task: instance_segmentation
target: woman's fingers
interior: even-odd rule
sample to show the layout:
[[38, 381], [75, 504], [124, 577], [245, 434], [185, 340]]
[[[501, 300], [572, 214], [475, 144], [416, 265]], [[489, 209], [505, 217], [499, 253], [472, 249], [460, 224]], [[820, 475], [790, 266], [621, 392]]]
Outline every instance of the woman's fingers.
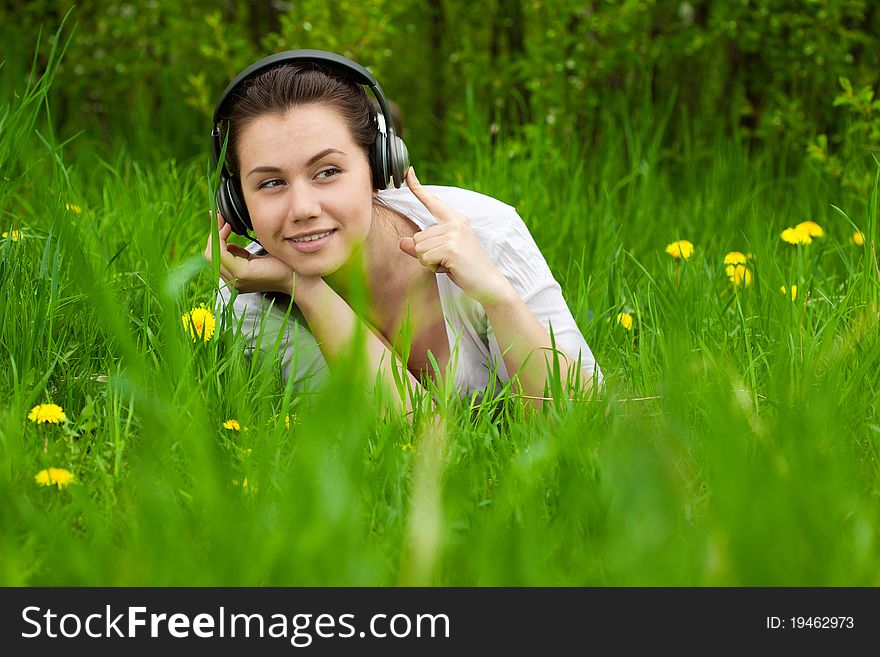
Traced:
[[[240, 278], [242, 268], [247, 266], [248, 262], [255, 256], [239, 245], [226, 242], [232, 231], [231, 226], [225, 222], [222, 216], [218, 213], [217, 217], [218, 227], [221, 278], [226, 281], [235, 281]], [[204, 256], [209, 261], [213, 261], [213, 235], [209, 234]]]
[[243, 247], [237, 244], [233, 243], [228, 243], [226, 246], [229, 253], [237, 257], [243, 258], [249, 260], [253, 260], [256, 256]]
[[[448, 252], [444, 247], [443, 242], [439, 237], [426, 243], [415, 244], [413, 238], [405, 237], [400, 240], [399, 245], [400, 249], [412, 257], [418, 259], [421, 265], [436, 273], [446, 273], [450, 270], [441, 265], [442, 258], [446, 256]], [[425, 249], [426, 244], [431, 248]]]
[[[218, 231], [220, 239], [220, 246], [221, 254], [226, 248], [226, 241], [229, 237], [232, 231], [231, 226], [224, 221], [221, 215], [218, 214]], [[213, 261], [213, 234], [209, 230], [209, 234], [206, 248], [203, 256], [209, 261]], [[209, 211], [209, 215], [213, 215], [213, 213]]]
[[460, 218], [460, 214], [441, 201], [429, 191], [423, 188], [416, 175], [413, 167], [409, 167], [406, 177], [407, 186], [437, 220], [441, 224]]
[[450, 242], [446, 236], [439, 236], [420, 240], [414, 240], [414, 248], [417, 255], [424, 254], [431, 250], [442, 246], [446, 246], [450, 244]]
[[417, 243], [424, 240], [451, 234], [456, 230], [456, 225], [443, 222], [427, 227], [417, 232], [413, 235], [413, 239]]
[[434, 273], [448, 273], [449, 269], [443, 265], [443, 264], [449, 256], [449, 251], [443, 244], [420, 254], [419, 259], [422, 265]]
[[411, 237], [405, 237], [400, 239], [399, 243], [399, 247], [403, 252], [412, 257], [417, 258], [418, 256], [415, 248], [414, 239]]

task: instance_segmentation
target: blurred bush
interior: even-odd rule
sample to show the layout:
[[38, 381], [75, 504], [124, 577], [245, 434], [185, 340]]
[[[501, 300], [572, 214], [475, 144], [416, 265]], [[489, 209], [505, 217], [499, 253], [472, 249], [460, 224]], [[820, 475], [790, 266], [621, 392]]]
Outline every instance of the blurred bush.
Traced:
[[[610, 129], [658, 123], [658, 112], [666, 118], [663, 144], [673, 154], [720, 132], [741, 136], [751, 147], [768, 146], [809, 158], [851, 188], [865, 191], [868, 178], [860, 168], [878, 148], [879, 113], [872, 95], [880, 69], [880, 21], [876, 3], [863, 0], [695, 0], [691, 2], [659, 2], [655, 0], [493, 0], [483, 3], [461, 3], [448, 0], [402, 1], [313, 0], [236, 3], [89, 0], [73, 8], [74, 38], [59, 71], [53, 102], [53, 123], [66, 136], [84, 130], [83, 140], [179, 156], [206, 154], [210, 116], [217, 96], [237, 71], [263, 55], [284, 49], [317, 48], [340, 52], [368, 66], [403, 112], [415, 157], [435, 163], [466, 144], [476, 121], [490, 137], [501, 131], [510, 136], [538, 127], [561, 138], [593, 143]], [[39, 0], [22, 6], [0, 5], [0, 34], [5, 45], [0, 91], [7, 94], [20, 87], [31, 60], [37, 31], [52, 34], [71, 5], [57, 0]], [[51, 44], [43, 40], [38, 58], [46, 59]]]

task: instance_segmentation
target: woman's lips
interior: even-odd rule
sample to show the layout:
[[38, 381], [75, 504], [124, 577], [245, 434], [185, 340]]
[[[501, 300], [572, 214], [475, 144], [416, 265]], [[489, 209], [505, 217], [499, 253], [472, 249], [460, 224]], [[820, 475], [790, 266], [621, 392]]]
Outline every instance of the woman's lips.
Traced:
[[336, 231], [336, 229], [332, 229], [329, 234], [321, 238], [308, 241], [294, 241], [292, 238], [287, 240], [299, 253], [312, 253], [317, 251], [324, 247], [332, 238]]

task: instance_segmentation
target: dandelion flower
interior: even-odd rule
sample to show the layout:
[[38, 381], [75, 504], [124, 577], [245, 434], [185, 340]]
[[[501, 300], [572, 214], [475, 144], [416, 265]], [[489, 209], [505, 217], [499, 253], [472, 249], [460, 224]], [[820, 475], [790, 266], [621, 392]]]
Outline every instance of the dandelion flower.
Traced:
[[233, 479], [232, 482], [235, 486], [239, 486], [243, 489], [245, 493], [250, 493], [254, 494], [257, 493], [257, 487], [252, 485], [249, 489], [248, 479], [246, 478], [240, 483], [237, 479]]
[[819, 224], [812, 221], [806, 221], [798, 224], [795, 228], [806, 232], [811, 238], [824, 236], [824, 231]]
[[851, 237], [851, 242], [858, 246], [862, 246], [864, 243], [864, 234], [860, 231], [855, 231]]
[[45, 423], [47, 422], [55, 424], [66, 422], [67, 416], [59, 405], [48, 403], [50, 404], [40, 404], [32, 408], [28, 416], [29, 420], [35, 423]]
[[633, 318], [631, 314], [626, 312], [617, 313], [616, 320], [622, 327], [627, 330], [632, 330]]
[[82, 208], [78, 205], [69, 203], [65, 203], [65, 209], [68, 211], [73, 212], [77, 214], [80, 214], [82, 210], [80, 209]]
[[8, 232], [4, 231], [0, 236], [3, 239], [9, 239], [14, 242], [21, 239], [21, 234], [19, 230], [12, 230]]
[[812, 237], [807, 229], [796, 227], [793, 228], [789, 227], [780, 234], [782, 240], [790, 244], [796, 245], [800, 244], [807, 245], [812, 243]]
[[210, 340], [215, 331], [216, 321], [212, 312], [202, 303], [197, 307], [192, 309], [183, 315], [182, 320], [184, 328], [189, 331], [194, 343], [201, 336], [205, 343]]
[[735, 287], [750, 285], [752, 278], [751, 271], [743, 264], [729, 264], [726, 268], [726, 274]]
[[[792, 301], [795, 301], [797, 296], [797, 285], [791, 285], [790, 296]], [[780, 289], [781, 293], [784, 295], [788, 294], [786, 286], [782, 285]]]
[[737, 251], [733, 251], [726, 254], [723, 260], [723, 264], [728, 265], [745, 265], [747, 260], [747, 256], [742, 253]]
[[681, 240], [668, 244], [665, 251], [676, 260], [682, 259], [686, 260], [690, 258], [693, 252], [694, 247], [692, 243], [686, 240]]
[[72, 473], [65, 469], [61, 468], [50, 468], [46, 470], [42, 470], [35, 475], [34, 479], [37, 484], [44, 486], [56, 485], [59, 489], [74, 482], [74, 477]]
[[240, 425], [238, 421], [234, 419], [229, 419], [223, 423], [223, 427], [228, 430], [236, 431], [240, 431], [241, 429]]

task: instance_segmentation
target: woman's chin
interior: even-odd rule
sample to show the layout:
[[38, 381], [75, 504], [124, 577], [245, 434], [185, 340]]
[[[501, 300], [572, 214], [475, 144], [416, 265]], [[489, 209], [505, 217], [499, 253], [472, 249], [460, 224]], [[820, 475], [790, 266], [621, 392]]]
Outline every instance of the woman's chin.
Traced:
[[334, 273], [340, 268], [342, 263], [338, 263], [330, 259], [323, 259], [311, 258], [305, 262], [301, 259], [293, 259], [297, 262], [291, 261], [287, 263], [299, 274], [303, 276], [314, 277], [325, 277]]

